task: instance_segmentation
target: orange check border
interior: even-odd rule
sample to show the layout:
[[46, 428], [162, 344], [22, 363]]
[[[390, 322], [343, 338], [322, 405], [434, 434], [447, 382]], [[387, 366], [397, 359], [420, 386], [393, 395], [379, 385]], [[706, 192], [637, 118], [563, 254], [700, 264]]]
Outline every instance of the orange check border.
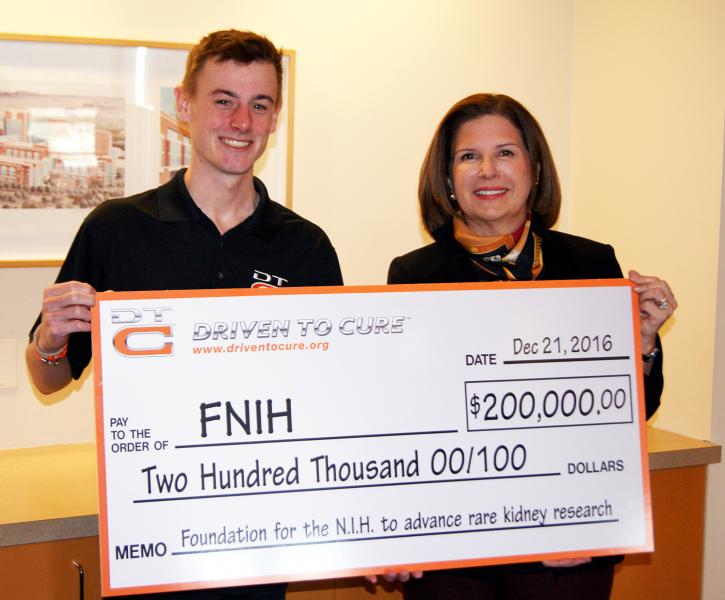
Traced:
[[[620, 547], [575, 551], [425, 563], [382, 565], [376, 567], [331, 571], [325, 570], [287, 576], [267, 577], [175, 583], [160, 585], [113, 588], [110, 582], [110, 573], [104, 427], [102, 364], [102, 355], [94, 350], [100, 347], [100, 303], [112, 300], [191, 298], [277, 295], [370, 294], [410, 292], [521, 289], [550, 289], [604, 287], [633, 287], [634, 283], [625, 279], [584, 279], [551, 281], [381, 285], [363, 286], [325, 286], [315, 287], [140, 291], [130, 292], [98, 292], [92, 312], [92, 329], [97, 454], [99, 512], [99, 530], [102, 596], [111, 596], [178, 591], [222, 587], [361, 576], [408, 570], [429, 570], [552, 560], [562, 558], [602, 556], [650, 552], [654, 551], [652, 513], [646, 433], [642, 360], [635, 360], [639, 414], [639, 440], [641, 452], [641, 475], [646, 533], [646, 542], [641, 546]], [[637, 293], [631, 291], [633, 337], [636, 357], [640, 357], [639, 315]]]

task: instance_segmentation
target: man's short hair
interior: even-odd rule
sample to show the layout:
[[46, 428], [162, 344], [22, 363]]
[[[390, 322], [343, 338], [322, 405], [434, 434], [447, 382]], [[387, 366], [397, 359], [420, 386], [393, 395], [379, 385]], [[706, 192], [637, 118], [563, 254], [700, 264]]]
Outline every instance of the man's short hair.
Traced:
[[213, 32], [204, 37], [191, 49], [187, 58], [185, 74], [182, 83], [183, 90], [191, 96], [195, 94], [198, 75], [208, 60], [224, 62], [231, 60], [241, 64], [249, 64], [255, 62], [269, 63], [274, 66], [277, 78], [277, 96], [276, 103], [278, 107], [282, 99], [282, 54], [269, 39], [250, 31], [242, 31], [234, 29]]

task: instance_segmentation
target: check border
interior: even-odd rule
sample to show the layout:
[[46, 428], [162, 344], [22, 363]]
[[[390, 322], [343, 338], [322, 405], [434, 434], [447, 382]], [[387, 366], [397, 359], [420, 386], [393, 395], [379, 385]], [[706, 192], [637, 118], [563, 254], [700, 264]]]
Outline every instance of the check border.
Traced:
[[[196, 589], [210, 589], [215, 587], [361, 576], [403, 570], [430, 570], [539, 561], [575, 557], [605, 556], [632, 553], [652, 552], [654, 548], [652, 525], [652, 508], [646, 435], [643, 373], [641, 360], [635, 360], [639, 414], [639, 434], [643, 507], [647, 541], [641, 546], [636, 546], [485, 558], [409, 564], [405, 563], [364, 568], [314, 572], [299, 575], [189, 582], [176, 584], [112, 588], [110, 581], [109, 542], [106, 479], [102, 363], [101, 352], [93, 352], [98, 472], [99, 524], [102, 595], [113, 596], [137, 593], [166, 592]], [[634, 287], [633, 283], [625, 279], [584, 279], [574, 280], [432, 284], [408, 284], [365, 286], [333, 286], [255, 289], [249, 288], [237, 288], [202, 290], [175, 290], [116, 292], [98, 292], [92, 312], [92, 340], [94, 348], [100, 348], [100, 303], [115, 300], [257, 296], [320, 295], [325, 294], [407, 293], [441, 291], [584, 288], [599, 287]], [[632, 290], [632, 323], [634, 332], [638, 331], [639, 321], [637, 294]], [[635, 356], [641, 355], [640, 336], [634, 335]], [[340, 539], [313, 543], [346, 543]]]

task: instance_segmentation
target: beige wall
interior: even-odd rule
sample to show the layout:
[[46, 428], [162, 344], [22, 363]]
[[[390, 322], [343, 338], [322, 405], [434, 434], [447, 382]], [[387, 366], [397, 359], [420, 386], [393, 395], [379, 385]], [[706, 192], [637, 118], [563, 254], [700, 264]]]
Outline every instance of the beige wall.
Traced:
[[[0, 389], [0, 403], [3, 415], [0, 419], [0, 449], [90, 441], [94, 439], [92, 387], [88, 374], [68, 388], [58, 393], [44, 397], [34, 392], [27, 377], [24, 364], [24, 350], [28, 340], [28, 331], [37, 317], [43, 288], [53, 282], [57, 273], [56, 268], [14, 269], [0, 268], [0, 288], [3, 298], [0, 313], [0, 338], [16, 340], [15, 357], [5, 357], [6, 362], [14, 362], [16, 373], [16, 387]], [[14, 366], [3, 364], [4, 369]]]
[[[706, 514], [705, 558], [703, 596], [704, 600], [717, 600], [725, 598], [725, 575], [722, 568], [722, 558], [725, 553], [725, 509], [725, 462], [717, 465], [711, 465], [708, 470], [708, 482]], [[710, 439], [725, 446], [725, 404], [722, 400], [725, 395], [725, 369], [723, 369], [723, 358], [725, 351], [725, 272], [721, 267], [718, 279], [718, 288], [715, 351], [715, 365], [713, 382], [712, 425]], [[725, 264], [725, 238], [721, 238], [719, 248], [719, 259], [721, 265]], [[724, 156], [721, 198], [721, 206], [725, 204], [725, 158]], [[721, 211], [720, 226], [722, 230], [725, 225], [725, 213]], [[722, 148], [725, 152], [725, 138]]]
[[725, 88], [725, 4], [720, 0], [677, 1], [613, 0], [606, 2], [577, 1], [576, 5], [573, 87], [573, 146], [574, 160], [570, 224], [574, 232], [614, 244], [622, 267], [660, 276], [669, 281], [681, 306], [665, 334], [667, 383], [662, 407], [655, 421], [656, 426], [701, 438], [709, 437], [718, 252]]

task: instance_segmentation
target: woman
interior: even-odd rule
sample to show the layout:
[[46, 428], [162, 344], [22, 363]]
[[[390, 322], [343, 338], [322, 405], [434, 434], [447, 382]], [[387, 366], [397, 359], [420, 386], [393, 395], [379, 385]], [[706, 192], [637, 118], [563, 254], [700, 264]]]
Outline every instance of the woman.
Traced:
[[[557, 173], [546, 139], [537, 121], [519, 102], [505, 95], [477, 94], [465, 98], [452, 107], [438, 126], [422, 166], [419, 187], [419, 199], [424, 225], [436, 242], [392, 260], [387, 281], [392, 284], [514, 280], [545, 280], [623, 277], [612, 246], [550, 230], [558, 217], [560, 206], [560, 187]], [[544, 598], [606, 600], [609, 596], [616, 557], [588, 559], [568, 559], [539, 563], [430, 572], [421, 578], [418, 572], [404, 585], [407, 600], [436, 599], [463, 600]], [[657, 410], [662, 387], [662, 359], [657, 332], [678, 305], [666, 281], [629, 271], [639, 297], [641, 346], [644, 361], [646, 409], [648, 419]], [[407, 581], [410, 574], [401, 572], [399, 579]]]

